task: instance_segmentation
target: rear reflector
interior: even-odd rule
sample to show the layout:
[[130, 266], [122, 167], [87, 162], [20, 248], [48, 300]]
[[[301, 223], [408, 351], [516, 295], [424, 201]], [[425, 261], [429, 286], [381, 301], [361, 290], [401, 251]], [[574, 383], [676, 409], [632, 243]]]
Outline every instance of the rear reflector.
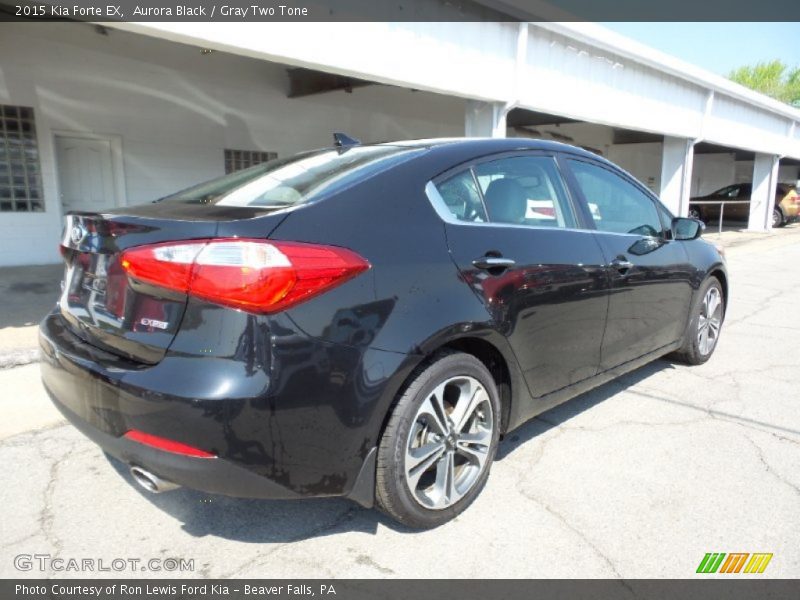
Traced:
[[129, 430], [123, 437], [150, 447], [167, 452], [180, 455], [198, 458], [216, 458], [215, 455], [191, 446], [178, 442], [146, 433], [138, 430]]
[[241, 239], [214, 239], [151, 245], [131, 248], [123, 252], [120, 262], [128, 275], [134, 279], [208, 300], [212, 302], [255, 313], [271, 313], [286, 309], [343, 283], [369, 268], [369, 263], [353, 252], [343, 248], [302, 243]]

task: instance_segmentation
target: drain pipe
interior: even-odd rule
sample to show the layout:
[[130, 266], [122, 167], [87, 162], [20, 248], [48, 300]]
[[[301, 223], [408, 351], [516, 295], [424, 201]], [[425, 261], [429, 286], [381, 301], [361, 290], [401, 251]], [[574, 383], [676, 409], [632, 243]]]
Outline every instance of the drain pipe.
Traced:
[[518, 30], [515, 65], [514, 92], [514, 99], [507, 102], [500, 108], [493, 121], [493, 126], [492, 137], [507, 137], [507, 117], [510, 111], [520, 106], [520, 85], [523, 75], [523, 68], [527, 61], [527, 50], [529, 34], [529, 22], [520, 22]]

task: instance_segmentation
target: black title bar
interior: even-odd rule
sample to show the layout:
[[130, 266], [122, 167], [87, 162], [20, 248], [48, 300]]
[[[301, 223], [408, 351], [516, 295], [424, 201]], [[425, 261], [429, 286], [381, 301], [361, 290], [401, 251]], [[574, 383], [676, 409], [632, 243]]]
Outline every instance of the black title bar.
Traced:
[[800, 2], [796, 0], [675, 0], [664, 1], [642, 0], [279, 0], [23, 0], [16, 1], [0, 0], [0, 20], [39, 21], [75, 20], [104, 22], [109, 21], [270, 22], [410, 22], [551, 21], [708, 22], [800, 21]]
[[115, 580], [111, 579], [85, 580], [0, 580], [0, 598], [7, 600], [207, 600], [441, 600], [593, 600], [618, 599], [677, 600], [797, 600], [799, 587], [797, 580], [768, 580], [738, 576], [700, 576], [689, 580], [280, 580]]

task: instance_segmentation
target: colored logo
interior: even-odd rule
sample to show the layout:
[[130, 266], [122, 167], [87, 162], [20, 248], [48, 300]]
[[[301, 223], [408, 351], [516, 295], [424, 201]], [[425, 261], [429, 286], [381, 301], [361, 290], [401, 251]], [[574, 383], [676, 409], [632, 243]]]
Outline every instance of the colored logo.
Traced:
[[696, 570], [697, 573], [711, 574], [715, 573], [728, 574], [736, 574], [740, 573], [755, 574], [763, 573], [774, 555], [771, 553], [706, 553]]

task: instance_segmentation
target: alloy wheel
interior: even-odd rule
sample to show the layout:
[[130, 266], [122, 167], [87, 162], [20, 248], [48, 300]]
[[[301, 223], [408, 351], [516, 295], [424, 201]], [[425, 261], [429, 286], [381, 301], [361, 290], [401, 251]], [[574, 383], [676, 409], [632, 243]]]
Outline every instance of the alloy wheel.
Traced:
[[439, 510], [452, 506], [467, 494], [475, 485], [486, 466], [493, 437], [494, 422], [491, 402], [487, 391], [477, 379], [466, 375], [449, 379], [438, 385], [421, 404], [416, 413], [406, 444], [404, 471], [409, 490], [416, 501], [425, 508]]
[[717, 287], [710, 287], [706, 293], [701, 306], [701, 310], [698, 323], [697, 334], [699, 352], [705, 357], [712, 352], [717, 342], [721, 328], [723, 307], [721, 292]]

